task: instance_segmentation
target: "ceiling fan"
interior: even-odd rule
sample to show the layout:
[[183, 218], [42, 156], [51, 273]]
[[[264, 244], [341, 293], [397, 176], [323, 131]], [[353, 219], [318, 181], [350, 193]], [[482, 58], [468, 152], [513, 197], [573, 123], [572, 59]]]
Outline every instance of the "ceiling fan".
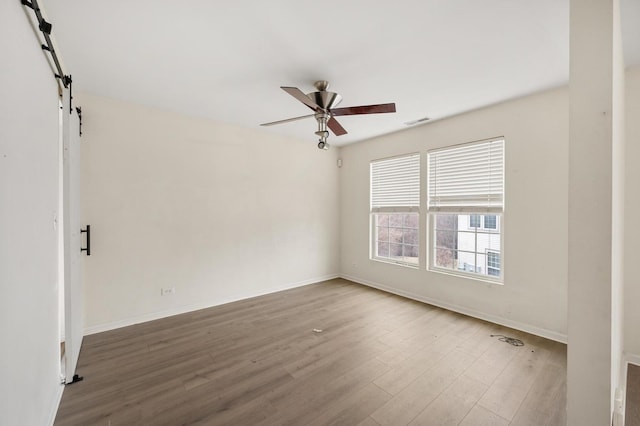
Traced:
[[329, 134], [328, 128], [337, 136], [346, 134], [347, 132], [334, 117], [348, 115], [390, 113], [396, 112], [395, 103], [391, 103], [370, 105], [335, 108], [342, 101], [342, 96], [334, 92], [327, 91], [329, 83], [326, 81], [316, 81], [314, 85], [317, 91], [306, 94], [296, 87], [291, 87], [281, 86], [282, 89], [314, 111], [314, 113], [302, 116], [261, 124], [261, 126], [267, 126], [274, 125], [311, 117], [315, 117], [318, 124], [318, 129], [315, 133], [319, 138], [318, 148], [326, 150], [330, 147], [327, 141]]

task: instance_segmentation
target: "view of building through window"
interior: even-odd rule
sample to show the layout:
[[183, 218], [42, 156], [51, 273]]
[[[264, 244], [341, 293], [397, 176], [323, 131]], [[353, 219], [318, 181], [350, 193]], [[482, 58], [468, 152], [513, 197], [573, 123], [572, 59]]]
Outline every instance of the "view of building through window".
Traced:
[[500, 225], [500, 215], [434, 214], [432, 217], [435, 222], [434, 227], [435, 234], [433, 263], [436, 267], [491, 276], [500, 276], [500, 252], [501, 248]]

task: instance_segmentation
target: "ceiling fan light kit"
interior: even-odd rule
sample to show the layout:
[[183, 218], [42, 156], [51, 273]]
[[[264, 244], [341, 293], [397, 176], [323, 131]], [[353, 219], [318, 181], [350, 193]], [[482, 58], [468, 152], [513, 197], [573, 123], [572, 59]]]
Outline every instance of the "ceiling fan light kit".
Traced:
[[386, 113], [396, 112], [395, 103], [380, 104], [339, 108], [335, 108], [342, 100], [342, 96], [334, 92], [327, 91], [329, 84], [326, 80], [321, 80], [314, 83], [316, 91], [306, 94], [296, 87], [281, 86], [282, 89], [314, 111], [313, 114], [261, 124], [261, 126], [267, 126], [289, 122], [313, 116], [316, 120], [318, 125], [318, 129], [315, 133], [319, 138], [318, 149], [329, 150], [329, 145], [327, 141], [330, 129], [337, 137], [348, 133], [335, 118], [335, 116]]

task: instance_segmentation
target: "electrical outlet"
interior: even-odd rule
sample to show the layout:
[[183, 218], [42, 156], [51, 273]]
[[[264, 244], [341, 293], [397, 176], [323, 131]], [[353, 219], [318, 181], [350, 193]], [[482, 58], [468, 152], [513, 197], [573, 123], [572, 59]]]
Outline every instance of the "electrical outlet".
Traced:
[[161, 289], [161, 295], [174, 295], [175, 293], [175, 287], [170, 287], [172, 288], [165, 288]]

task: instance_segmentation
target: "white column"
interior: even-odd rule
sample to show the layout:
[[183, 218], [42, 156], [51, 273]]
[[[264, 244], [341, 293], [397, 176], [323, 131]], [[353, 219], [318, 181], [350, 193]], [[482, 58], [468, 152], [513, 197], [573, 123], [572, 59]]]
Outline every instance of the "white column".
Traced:
[[623, 226], [620, 194], [623, 183], [619, 169], [621, 148], [624, 141], [620, 116], [625, 112], [621, 99], [623, 84], [619, 81], [624, 78], [620, 37], [618, 0], [570, 0], [570, 134], [569, 157], [569, 224], [568, 245], [569, 273], [567, 405], [567, 425], [609, 425], [612, 419], [614, 393], [618, 382], [621, 353], [621, 322], [619, 301], [622, 289], [620, 269], [622, 254], [620, 250]]

